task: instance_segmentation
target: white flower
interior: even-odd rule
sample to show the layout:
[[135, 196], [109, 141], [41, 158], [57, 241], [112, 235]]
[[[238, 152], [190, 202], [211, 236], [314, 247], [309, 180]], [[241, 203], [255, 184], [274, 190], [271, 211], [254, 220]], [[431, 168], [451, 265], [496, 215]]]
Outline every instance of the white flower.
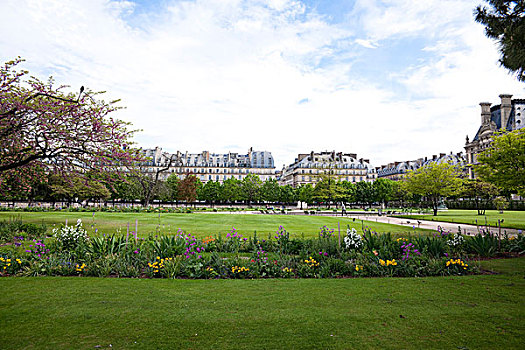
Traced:
[[345, 245], [346, 245], [346, 249], [352, 250], [353, 249], [359, 249], [362, 245], [362, 239], [361, 237], [353, 227], [351, 230], [347, 228], [347, 235], [344, 239]]
[[454, 247], [460, 246], [464, 241], [464, 237], [459, 233], [455, 233], [452, 239], [448, 240], [447, 243], [449, 246]]

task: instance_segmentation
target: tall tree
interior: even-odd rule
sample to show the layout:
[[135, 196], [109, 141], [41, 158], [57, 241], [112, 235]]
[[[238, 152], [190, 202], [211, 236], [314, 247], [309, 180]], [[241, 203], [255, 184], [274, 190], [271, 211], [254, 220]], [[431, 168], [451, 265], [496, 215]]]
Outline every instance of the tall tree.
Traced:
[[146, 158], [145, 161], [136, 164], [128, 169], [130, 172], [136, 179], [142, 188], [143, 205], [148, 206], [150, 202], [154, 197], [158, 196], [164, 187], [162, 183], [162, 174], [167, 172], [175, 167], [180, 166], [181, 162], [178, 154], [172, 154], [170, 155], [164, 154], [155, 162], [150, 158]]
[[501, 56], [500, 61], [501, 65], [516, 75], [518, 80], [525, 82], [525, 1], [521, 0], [516, 1], [502, 0], [486, 0], [489, 6], [478, 6], [475, 10], [475, 20], [485, 26], [485, 32], [488, 38], [497, 40], [500, 45]]
[[316, 184], [314, 190], [314, 198], [319, 202], [325, 202], [328, 204], [328, 208], [330, 208], [332, 202], [340, 202], [343, 198], [342, 188], [338, 186], [337, 177], [331, 174], [319, 174], [319, 180]]
[[23, 60], [19, 58], [0, 67], [0, 191], [5, 189], [6, 180], [15, 173], [22, 181], [33, 173], [33, 168], [40, 167], [55, 173], [81, 175], [86, 172], [103, 174], [134, 162], [140, 158], [132, 147], [131, 138], [134, 132], [127, 129], [129, 123], [115, 119], [110, 115], [117, 109], [115, 100], [109, 103], [95, 99], [99, 93], [92, 92], [82, 87], [79, 93], [64, 93], [65, 86], [54, 88], [52, 78], [47, 82], [43, 82], [33, 77], [28, 78], [29, 72], [15, 69]]
[[282, 203], [292, 203], [296, 202], [297, 198], [295, 189], [290, 185], [286, 185], [280, 187], [279, 201]]
[[100, 199], [105, 200], [109, 198], [111, 194], [109, 190], [99, 179], [87, 177], [82, 177], [78, 176], [65, 179], [56, 175], [51, 177], [49, 184], [53, 196], [57, 199], [65, 199], [69, 202], [79, 202], [86, 201], [85, 205], [87, 205], [89, 200], [93, 200]]
[[249, 205], [254, 201], [259, 201], [260, 190], [262, 185], [262, 182], [258, 176], [254, 174], [248, 174], [242, 181], [242, 195]]
[[460, 176], [460, 172], [457, 166], [447, 163], [440, 163], [432, 162], [415, 170], [408, 172], [404, 180], [406, 187], [411, 193], [425, 197], [432, 202], [434, 216], [436, 217], [439, 203], [442, 197], [447, 197], [456, 194], [461, 183]]
[[170, 201], [177, 201], [178, 199], [178, 190], [180, 182], [180, 180], [177, 174], [172, 173], [166, 180], [166, 186], [169, 192], [168, 197]]
[[221, 188], [221, 183], [210, 180], [203, 185], [198, 194], [198, 198], [207, 202], [207, 203], [211, 203], [212, 207], [216, 202], [220, 200]]
[[265, 201], [272, 202], [277, 202], [279, 199], [279, 185], [276, 179], [268, 179], [263, 183], [260, 192], [261, 190], [261, 199]]
[[235, 202], [241, 199], [241, 181], [235, 178], [229, 178], [223, 182], [221, 187], [220, 200], [222, 201]]
[[384, 208], [391, 199], [393, 194], [394, 186], [394, 181], [389, 179], [377, 179], [373, 184], [374, 193], [376, 201], [380, 202]]
[[295, 191], [297, 194], [297, 199], [302, 202], [306, 203], [309, 205], [313, 204], [314, 198], [314, 188], [311, 184], [307, 183], [309, 184], [301, 184]]
[[373, 183], [364, 181], [359, 182], [355, 183], [355, 190], [354, 195], [356, 202], [363, 204], [368, 204], [369, 208], [376, 201], [376, 197], [374, 189]]
[[140, 184], [135, 177], [126, 176], [121, 179], [117, 180], [114, 184], [112, 190], [112, 199], [118, 199], [127, 201], [131, 201], [133, 206], [134, 200], [142, 200], [142, 188]]
[[356, 187], [352, 182], [348, 181], [341, 181], [341, 182], [337, 184], [340, 186], [342, 199], [344, 202], [351, 203], [355, 201], [355, 195]]
[[197, 191], [201, 184], [200, 180], [197, 179], [195, 175], [189, 175], [180, 181], [178, 188], [178, 195], [180, 200], [184, 201], [188, 204], [194, 202], [197, 198]]
[[474, 200], [476, 208], [478, 215], [485, 215], [485, 212], [488, 206], [492, 201], [495, 196], [499, 194], [498, 188], [492, 184], [478, 179], [467, 179], [462, 182], [461, 195], [464, 197]]
[[523, 128], [507, 133], [500, 133], [495, 136], [489, 148], [485, 149], [481, 154], [479, 154], [477, 159], [479, 163], [475, 170], [483, 180], [490, 182], [502, 189], [525, 196], [525, 129]]

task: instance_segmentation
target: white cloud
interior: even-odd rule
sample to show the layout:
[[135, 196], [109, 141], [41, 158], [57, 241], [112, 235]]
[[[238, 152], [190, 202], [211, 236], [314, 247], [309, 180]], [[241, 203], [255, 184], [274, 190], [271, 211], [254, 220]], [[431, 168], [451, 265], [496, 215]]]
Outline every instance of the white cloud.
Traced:
[[355, 42], [356, 43], [366, 48], [368, 48], [373, 49], [378, 47], [377, 43], [374, 42], [370, 40], [360, 39], [356, 39]]
[[[62, 83], [71, 84], [73, 90], [84, 84], [95, 90], [108, 90], [108, 99], [121, 98], [127, 108], [118, 115], [144, 131], [136, 137], [140, 145], [147, 147], [160, 146], [168, 150], [197, 152], [207, 149], [214, 152], [245, 151], [250, 147], [273, 152], [277, 165], [292, 162], [297, 153], [324, 150], [338, 150], [357, 153], [377, 165], [452, 150], [460, 152], [465, 133], [474, 133], [479, 121], [477, 103], [482, 100], [494, 101], [501, 92], [519, 93], [521, 86], [496, 66], [497, 51], [470, 17], [474, 1], [358, 1], [352, 15], [353, 25], [334, 24], [299, 1], [227, 0], [165, 1], [166, 6], [155, 13], [136, 14], [137, 7], [130, 1], [111, 1], [95, 0], [80, 4], [75, 1], [6, 1], [0, 2], [0, 12], [9, 13], [0, 24], [0, 58], [5, 61], [19, 55], [27, 59], [26, 68], [43, 79], [51, 73]], [[353, 69], [354, 58], [367, 48], [383, 47], [390, 40], [419, 36], [429, 40], [424, 50], [431, 58], [397, 72], [384, 71], [380, 79], [373, 79]], [[400, 95], [384, 82], [390, 81], [403, 87], [406, 94]]]

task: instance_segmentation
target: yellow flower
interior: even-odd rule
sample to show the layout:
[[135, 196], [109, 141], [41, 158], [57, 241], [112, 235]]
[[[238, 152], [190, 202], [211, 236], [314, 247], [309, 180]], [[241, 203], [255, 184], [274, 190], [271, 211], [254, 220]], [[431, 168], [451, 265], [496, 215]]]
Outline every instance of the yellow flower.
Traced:
[[380, 258], [379, 262], [383, 267], [385, 265], [385, 261], [381, 259]]

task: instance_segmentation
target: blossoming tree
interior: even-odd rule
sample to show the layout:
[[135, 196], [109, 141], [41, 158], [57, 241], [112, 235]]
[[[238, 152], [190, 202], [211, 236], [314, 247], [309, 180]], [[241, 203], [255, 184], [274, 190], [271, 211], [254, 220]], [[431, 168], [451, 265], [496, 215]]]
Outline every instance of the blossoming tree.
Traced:
[[44, 173], [58, 173], [64, 176], [71, 174], [82, 174], [88, 171], [92, 174], [106, 174], [116, 169], [132, 165], [140, 157], [132, 147], [131, 138], [135, 131], [128, 130], [129, 123], [113, 118], [110, 114], [120, 108], [115, 105], [117, 101], [107, 102], [95, 99], [98, 94], [81, 88], [79, 93], [64, 93], [66, 86], [54, 87], [52, 77], [46, 83], [29, 76], [26, 70], [17, 70], [17, 65], [24, 60], [18, 58], [3, 65], [0, 69], [0, 194], [8, 194], [17, 191], [30, 191], [32, 183]]

